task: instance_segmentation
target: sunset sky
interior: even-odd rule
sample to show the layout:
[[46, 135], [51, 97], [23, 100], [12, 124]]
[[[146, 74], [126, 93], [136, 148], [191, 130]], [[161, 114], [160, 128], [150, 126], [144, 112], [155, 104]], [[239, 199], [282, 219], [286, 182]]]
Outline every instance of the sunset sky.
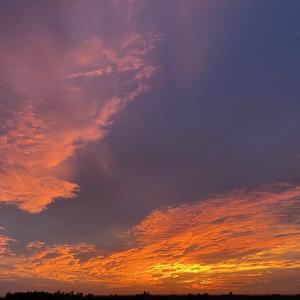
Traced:
[[157, 294], [180, 293], [300, 293], [300, 18], [300, 0], [99, 0], [1, 0], [0, 7], [0, 295], [17, 290], [59, 290], [101, 294], [134, 294], [146, 290]]

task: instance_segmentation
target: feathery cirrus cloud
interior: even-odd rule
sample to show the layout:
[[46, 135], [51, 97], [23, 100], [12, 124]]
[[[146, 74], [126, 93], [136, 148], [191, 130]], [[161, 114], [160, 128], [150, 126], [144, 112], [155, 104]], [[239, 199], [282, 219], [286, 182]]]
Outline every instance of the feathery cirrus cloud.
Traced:
[[[2, 98], [1, 103], [0, 142], [0, 202], [10, 204], [30, 213], [40, 212], [56, 199], [75, 197], [80, 185], [71, 180], [66, 161], [75, 155], [77, 150], [83, 147], [88, 143], [102, 139], [107, 133], [114, 116], [122, 107], [148, 89], [147, 79], [153, 74], [155, 68], [147, 62], [146, 57], [156, 38], [153, 34], [136, 30], [134, 22], [134, 14], [138, 4], [131, 1], [124, 3], [118, 1], [104, 2], [91, 1], [88, 5], [78, 2], [67, 3], [62, 1], [58, 6], [56, 14], [56, 24], [61, 24], [57, 30], [49, 20], [39, 22], [39, 27], [30, 16], [21, 16], [25, 19], [26, 31], [22, 27], [22, 17], [18, 24], [11, 29], [5, 44], [0, 51], [0, 82]], [[101, 13], [114, 16], [113, 20], [103, 20], [97, 15]], [[19, 36], [24, 32], [26, 38]], [[64, 23], [59, 21], [64, 17]]]

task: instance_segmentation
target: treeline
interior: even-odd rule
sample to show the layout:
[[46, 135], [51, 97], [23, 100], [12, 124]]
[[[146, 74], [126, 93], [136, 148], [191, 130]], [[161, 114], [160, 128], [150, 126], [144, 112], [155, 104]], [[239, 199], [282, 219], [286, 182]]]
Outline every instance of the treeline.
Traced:
[[79, 300], [83, 299], [90, 300], [112, 300], [112, 298], [115, 300], [134, 300], [138, 299], [157, 300], [207, 300], [241, 300], [296, 300], [300, 299], [300, 295], [282, 295], [278, 294], [266, 295], [235, 295], [231, 293], [224, 295], [210, 295], [206, 293], [202, 294], [173, 295], [152, 295], [148, 292], [142, 292], [144, 293], [129, 296], [121, 295], [97, 296], [92, 294], [88, 294], [69, 292], [63, 292], [59, 291], [54, 293], [35, 291], [33, 292], [23, 292], [7, 293], [3, 299], [8, 300]]
[[84, 295], [83, 293], [65, 292], [57, 291], [59, 292], [52, 293], [41, 291], [29, 291], [27, 292], [23, 292], [7, 293], [4, 299], [11, 300], [18, 300], [16, 299], [23, 300], [49, 300], [70, 299], [85, 299], [91, 298], [95, 297], [91, 294]]

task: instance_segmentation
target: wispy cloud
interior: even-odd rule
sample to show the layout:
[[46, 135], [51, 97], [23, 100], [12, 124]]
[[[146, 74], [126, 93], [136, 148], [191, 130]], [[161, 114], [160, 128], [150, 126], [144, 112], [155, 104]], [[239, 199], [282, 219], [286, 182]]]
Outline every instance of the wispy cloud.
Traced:
[[0, 236], [0, 254], [2, 254], [6, 252], [7, 242], [8, 244], [9, 239], [8, 237], [1, 235]]
[[[65, 32], [64, 40], [60, 40], [58, 33], [53, 30], [50, 24], [46, 23], [37, 28], [33, 28], [30, 36], [23, 44], [19, 34], [20, 28], [11, 32], [8, 43], [0, 51], [2, 96], [0, 132], [0, 202], [14, 205], [28, 212], [35, 213], [40, 212], [56, 199], [75, 197], [80, 186], [70, 180], [73, 174], [69, 174], [66, 161], [75, 155], [77, 150], [90, 142], [102, 139], [106, 134], [115, 114], [125, 105], [147, 89], [147, 78], [153, 74], [154, 68], [145, 59], [156, 37], [146, 32], [139, 32], [134, 29], [133, 2], [123, 4], [113, 1], [108, 3], [92, 2], [82, 9], [82, 2], [67, 5], [61, 4], [58, 15], [62, 15], [68, 20], [58, 32]], [[123, 11], [122, 16], [114, 21], [119, 29], [108, 35], [109, 27], [101, 33], [91, 29], [98, 21], [97, 12], [111, 14], [116, 15]], [[85, 20], [86, 24], [76, 31], [75, 20]], [[92, 11], [87, 20], [84, 14], [87, 9]]]
[[[237, 191], [221, 196], [212, 197], [204, 201], [154, 211], [139, 224], [127, 232], [131, 242], [127, 248], [121, 251], [109, 252], [98, 249], [92, 245], [83, 244], [71, 245], [48, 245], [38, 242], [28, 245], [25, 256], [20, 257], [14, 269], [15, 274], [31, 278], [40, 278], [85, 284], [103, 284], [106, 289], [128, 288], [131, 292], [143, 287], [147, 287], [158, 292], [183, 292], [189, 290], [223, 291], [228, 290], [243, 291], [256, 287], [256, 293], [259, 289], [259, 282], [264, 281], [264, 288], [269, 286], [274, 290], [278, 289], [272, 280], [276, 276], [281, 278], [300, 271], [300, 230], [299, 223], [292, 212], [299, 204], [300, 187], [289, 187], [280, 185], [255, 191]], [[296, 288], [295, 284], [288, 281], [284, 283], [292, 290]]]

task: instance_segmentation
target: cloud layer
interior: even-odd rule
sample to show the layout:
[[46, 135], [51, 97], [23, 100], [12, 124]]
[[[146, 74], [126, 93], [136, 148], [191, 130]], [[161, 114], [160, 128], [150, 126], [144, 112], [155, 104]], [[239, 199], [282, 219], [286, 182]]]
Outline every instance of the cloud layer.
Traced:
[[[118, 1], [107, 2], [91, 1], [89, 5], [82, 7], [83, 3], [75, 1], [71, 3], [62, 2], [57, 7], [54, 18], [56, 23], [61, 24], [58, 29], [47, 19], [38, 26], [28, 13], [20, 17], [20, 23], [11, 29], [8, 37], [4, 34], [1, 38], [6, 40], [5, 46], [1, 47], [0, 56], [1, 69], [0, 73], [1, 103], [0, 144], [0, 202], [11, 204], [31, 213], [40, 212], [57, 198], [73, 198], [80, 187], [69, 179], [71, 176], [67, 160], [75, 155], [76, 151], [90, 142], [102, 139], [106, 134], [115, 114], [125, 105], [147, 89], [147, 79], [154, 73], [154, 68], [146, 60], [146, 56], [156, 38], [149, 33], [136, 30], [134, 25], [134, 12], [138, 5], [132, 2], [122, 3]], [[118, 18], [105, 22], [98, 18], [98, 13], [117, 16]], [[26, 39], [20, 36], [23, 31], [22, 25], [27, 26]], [[90, 14], [88, 20], [84, 13]], [[65, 21], [60, 23], [62, 17]], [[77, 22], [82, 24], [79, 28]]]
[[[267, 287], [274, 291], [280, 291], [280, 286], [276, 286], [276, 280], [282, 280], [291, 292], [297, 292], [297, 281], [288, 281], [289, 277], [296, 278], [300, 270], [300, 237], [299, 216], [295, 213], [299, 207], [300, 188], [281, 185], [254, 191], [237, 191], [221, 196], [212, 197], [204, 201], [154, 211], [139, 224], [126, 233], [128, 246], [122, 250], [112, 251], [102, 250], [92, 245], [84, 244], [46, 245], [42, 242], [33, 242], [27, 245], [23, 255], [14, 258], [14, 266], [11, 270], [11, 278], [54, 280], [68, 284], [75, 283], [82, 287], [89, 286], [98, 291], [104, 292], [109, 290], [135, 292], [144, 287], [156, 292], [214, 291], [219, 292], [231, 290], [238, 291], [266, 292]], [[10, 257], [3, 252], [2, 259]], [[97, 284], [102, 288], [97, 290]], [[2, 247], [6, 245], [5, 239]]]

